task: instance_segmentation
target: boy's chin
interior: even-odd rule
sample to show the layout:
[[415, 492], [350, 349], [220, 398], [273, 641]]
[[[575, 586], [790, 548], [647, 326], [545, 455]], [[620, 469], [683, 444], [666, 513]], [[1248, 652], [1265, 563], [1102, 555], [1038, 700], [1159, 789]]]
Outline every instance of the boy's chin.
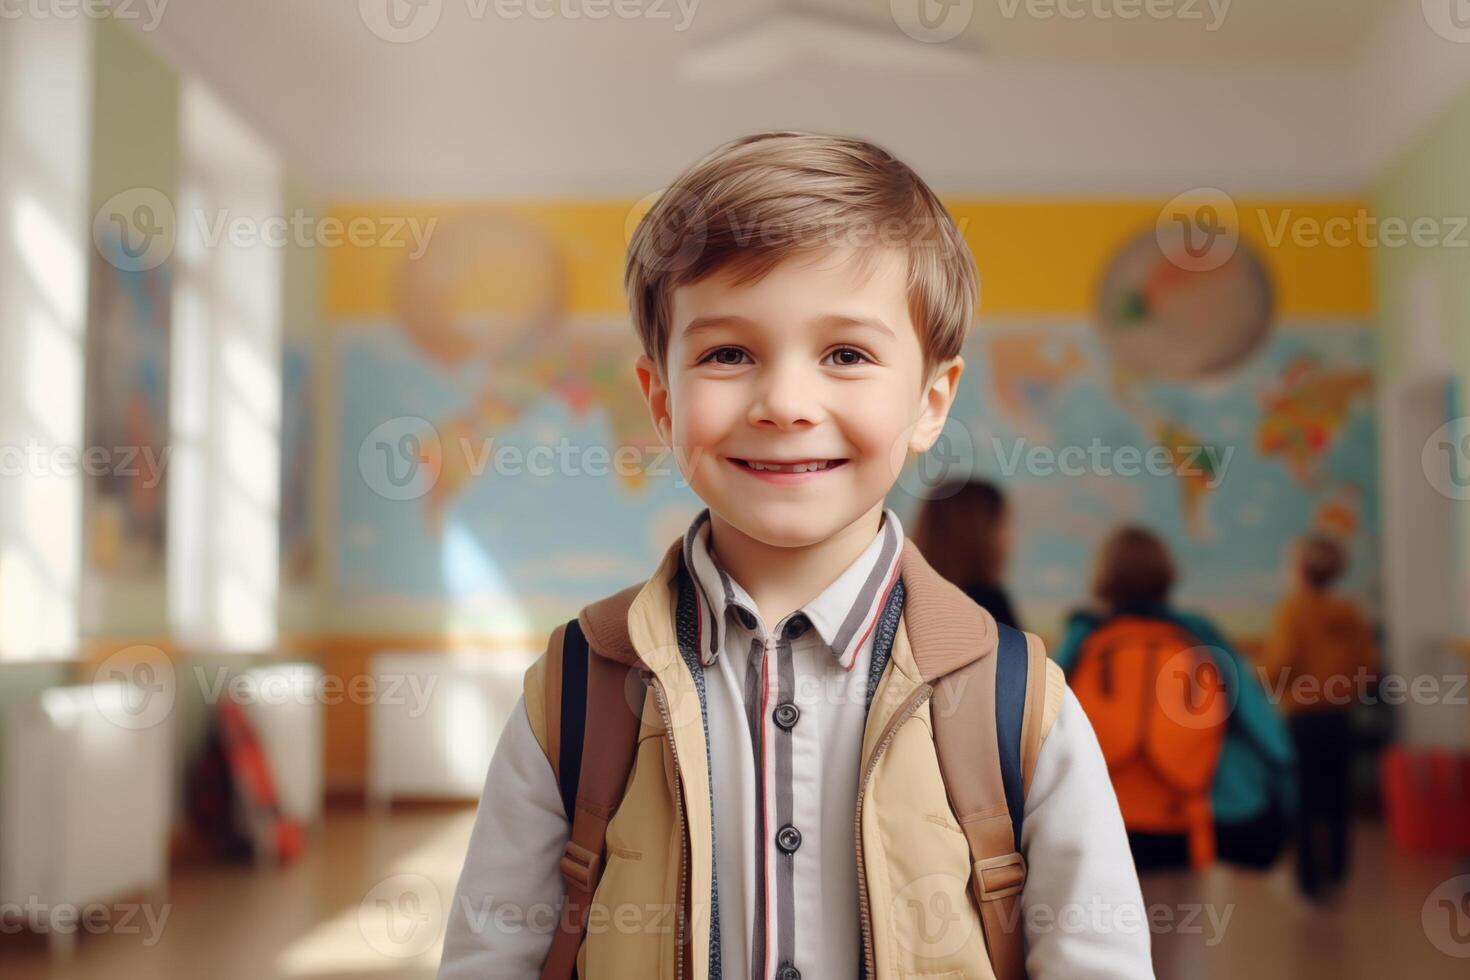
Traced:
[[756, 509], [748, 503], [725, 510], [713, 506], [712, 511], [742, 534], [769, 547], [788, 548], [808, 547], [826, 540], [839, 531], [848, 523], [830, 501], [805, 501], [788, 504], [768, 504]]

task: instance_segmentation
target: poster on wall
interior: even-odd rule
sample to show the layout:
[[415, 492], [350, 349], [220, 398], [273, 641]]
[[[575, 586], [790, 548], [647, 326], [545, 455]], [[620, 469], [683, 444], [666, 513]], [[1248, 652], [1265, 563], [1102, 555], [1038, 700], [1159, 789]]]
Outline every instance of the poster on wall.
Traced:
[[100, 225], [94, 236], [97, 247], [92, 253], [87, 341], [85, 444], [106, 453], [107, 466], [88, 466], [86, 554], [91, 567], [101, 572], [133, 575], [163, 572], [166, 547], [166, 471], [169, 437], [169, 362], [172, 262], [147, 260], [131, 244], [124, 229]]

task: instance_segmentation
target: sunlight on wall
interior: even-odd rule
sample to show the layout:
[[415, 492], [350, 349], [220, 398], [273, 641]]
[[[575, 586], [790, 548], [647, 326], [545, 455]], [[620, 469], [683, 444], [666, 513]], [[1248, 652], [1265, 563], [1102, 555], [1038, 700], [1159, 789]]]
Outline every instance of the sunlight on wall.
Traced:
[[10, 21], [0, 37], [0, 567], [0, 660], [73, 655], [77, 646], [82, 468], [83, 336], [85, 322], [89, 119], [91, 80], [91, 26], [87, 19], [24, 18]]

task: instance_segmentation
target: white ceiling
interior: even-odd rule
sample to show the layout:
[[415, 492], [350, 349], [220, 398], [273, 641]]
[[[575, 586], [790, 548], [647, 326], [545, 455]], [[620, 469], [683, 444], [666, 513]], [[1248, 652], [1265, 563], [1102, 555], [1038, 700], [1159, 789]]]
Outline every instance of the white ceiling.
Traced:
[[[497, 17], [497, 3], [589, 12], [598, 0], [420, 0], [433, 29], [411, 43], [394, 43], [373, 32], [387, 0], [171, 0], [156, 29], [144, 35], [172, 61], [203, 78], [280, 149], [293, 168], [327, 197], [641, 194], [657, 188], [700, 153], [735, 134], [779, 126], [861, 134], [895, 149], [945, 192], [1156, 194], [1207, 184], [1247, 193], [1359, 190], [1387, 151], [1367, 149], [1362, 108], [1365, 64], [1380, 72], [1395, 62], [1380, 50], [1385, 21], [1395, 19], [1394, 44], [1425, 46], [1470, 65], [1470, 45], [1453, 45], [1429, 31], [1414, 0], [1212, 0], [1131, 0], [1142, 11], [1157, 3], [1188, 16], [1130, 19], [1097, 16], [1095, 9], [1126, 11], [1130, 0], [950, 0], [973, 13], [955, 44], [923, 44], [900, 33], [892, 11], [913, 0], [832, 0], [850, 25], [862, 18], [893, 39], [866, 53], [860, 38], [848, 38], [841, 57], [803, 49], [793, 28], [784, 65], [728, 79], [690, 75], [689, 56], [777, 5], [736, 0], [616, 0], [667, 13], [666, 18]], [[1058, 6], [1086, 16], [1045, 15]]]

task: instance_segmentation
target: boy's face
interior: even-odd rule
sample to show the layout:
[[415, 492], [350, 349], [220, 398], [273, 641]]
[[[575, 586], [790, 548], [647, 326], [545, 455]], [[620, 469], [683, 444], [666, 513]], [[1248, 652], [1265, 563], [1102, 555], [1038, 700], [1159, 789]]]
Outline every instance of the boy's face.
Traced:
[[[650, 412], [664, 443], [674, 449], [685, 479], [712, 511], [743, 534], [772, 546], [799, 547], [821, 542], [881, 506], [909, 453], [927, 451], [943, 425], [964, 363], [959, 357], [924, 376], [922, 348], [908, 309], [906, 254], [895, 249], [877, 253], [866, 277], [854, 249], [834, 248], [788, 257], [757, 282], [736, 286], [721, 272], [673, 291], [666, 377], [643, 355], [636, 366]], [[814, 472], [760, 472], [751, 463], [819, 462], [824, 468]]]

